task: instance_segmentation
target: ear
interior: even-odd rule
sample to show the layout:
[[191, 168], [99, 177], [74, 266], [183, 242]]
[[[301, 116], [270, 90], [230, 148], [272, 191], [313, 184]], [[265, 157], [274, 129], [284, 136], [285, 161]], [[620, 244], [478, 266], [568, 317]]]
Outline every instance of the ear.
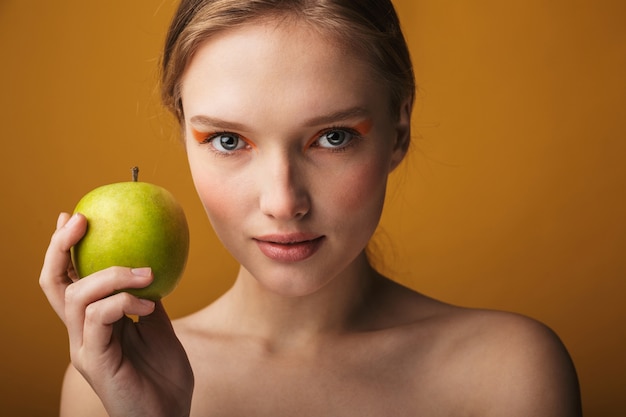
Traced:
[[409, 148], [411, 136], [411, 124], [412, 102], [412, 98], [408, 97], [402, 104], [400, 108], [399, 115], [395, 128], [395, 133], [394, 144], [389, 172], [393, 171], [403, 160]]

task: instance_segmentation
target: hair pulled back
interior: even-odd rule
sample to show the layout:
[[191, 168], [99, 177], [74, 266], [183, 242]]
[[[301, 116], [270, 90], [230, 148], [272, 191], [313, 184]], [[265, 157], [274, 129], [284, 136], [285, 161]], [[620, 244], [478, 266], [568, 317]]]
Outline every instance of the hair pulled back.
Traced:
[[390, 97], [391, 113], [397, 115], [403, 102], [408, 99], [412, 100], [415, 93], [415, 82], [410, 56], [396, 12], [390, 0], [182, 0], [173, 18], [166, 37], [161, 66], [161, 91], [163, 103], [175, 116], [182, 126], [184, 119], [180, 84], [188, 64], [201, 43], [215, 34], [244, 24], [254, 19], [279, 17], [298, 19], [335, 40], [339, 45], [359, 53], [370, 66], [381, 82], [386, 84]]

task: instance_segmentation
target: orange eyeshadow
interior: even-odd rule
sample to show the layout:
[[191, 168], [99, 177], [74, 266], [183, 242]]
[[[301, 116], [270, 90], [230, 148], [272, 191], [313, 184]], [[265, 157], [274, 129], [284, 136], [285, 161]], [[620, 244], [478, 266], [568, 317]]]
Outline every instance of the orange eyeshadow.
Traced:
[[372, 119], [368, 118], [367, 118], [353, 127], [353, 129], [357, 131], [362, 136], [368, 134], [371, 129], [373, 125]]
[[197, 142], [202, 143], [205, 141], [208, 136], [209, 135], [205, 132], [201, 132], [191, 128], [191, 132], [194, 138]]

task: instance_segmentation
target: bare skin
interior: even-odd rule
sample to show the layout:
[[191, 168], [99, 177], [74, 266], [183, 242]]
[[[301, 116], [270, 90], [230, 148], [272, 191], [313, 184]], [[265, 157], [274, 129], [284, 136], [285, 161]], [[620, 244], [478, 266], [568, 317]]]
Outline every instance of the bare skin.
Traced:
[[[177, 330], [190, 355], [197, 378], [193, 406], [200, 416], [210, 410], [220, 410], [214, 415], [245, 416], [331, 415], [336, 416], [446, 416], [450, 415], [577, 416], [576, 397], [575, 375], [564, 350], [557, 339], [548, 329], [523, 317], [501, 313], [456, 308], [422, 296], [369, 271], [371, 281], [359, 303], [345, 312], [348, 320], [312, 334], [299, 328], [298, 322], [301, 317], [291, 315], [279, 330], [270, 326], [271, 333], [259, 332], [263, 322], [252, 326], [245, 317], [240, 319], [231, 314], [238, 310], [229, 305], [229, 298], [236, 298], [236, 289], [208, 309], [177, 322]], [[554, 404], [571, 404], [573, 408], [554, 410]], [[205, 322], [212, 322], [211, 330], [200, 330]]]
[[[404, 416], [500, 416], [580, 416], [574, 371], [559, 340], [546, 328], [522, 317], [492, 312], [463, 310], [444, 305], [416, 294], [410, 294], [388, 282], [380, 282], [390, 292], [416, 302], [412, 310], [421, 318], [392, 327], [319, 335], [301, 346], [277, 347], [271, 341], [254, 334], [239, 334], [219, 323], [220, 303], [194, 315], [175, 322], [177, 333], [189, 356], [196, 380], [191, 416], [318, 416], [322, 415], [345, 416], [391, 415]], [[69, 368], [64, 387], [63, 415], [107, 415], [99, 399], [74, 368]], [[212, 324], [212, 330], [205, 330], [207, 322]]]
[[[234, 287], [215, 303], [190, 316], [174, 321], [174, 328], [189, 358], [196, 380], [190, 416], [323, 416], [391, 416], [578, 416], [580, 409], [575, 371], [564, 348], [556, 336], [545, 326], [521, 316], [506, 313], [458, 308], [425, 297], [378, 275], [360, 258], [358, 262], [368, 279], [345, 283], [342, 303], [337, 299], [336, 310], [322, 312], [315, 321], [308, 313], [325, 296], [338, 297], [336, 290], [316, 295], [317, 300], [286, 300], [291, 308], [275, 304], [248, 305], [247, 314], [241, 314], [241, 304], [246, 302], [245, 280], [240, 277]], [[108, 416], [101, 401], [83, 377], [70, 365], [63, 386], [62, 416]], [[164, 358], [155, 351], [153, 361], [162, 362]], [[296, 303], [303, 315], [293, 314]], [[256, 307], [264, 307], [264, 314], [257, 313]]]
[[[117, 288], [144, 287], [153, 280], [149, 270], [132, 271], [128, 268], [113, 267], [77, 281], [70, 260], [70, 248], [84, 235], [87, 225], [86, 219], [80, 215], [70, 216], [63, 212], [59, 217], [56, 230], [49, 245], [40, 277], [40, 284], [52, 307], [67, 327], [70, 347], [70, 355], [73, 366], [64, 384], [61, 408], [61, 415], [152, 416], [187, 415], [193, 387], [193, 376], [185, 351], [176, 337], [171, 324], [160, 303], [143, 301], [126, 293], [120, 293], [110, 296]], [[105, 413], [100, 398], [93, 402], [94, 394], [92, 388], [98, 392], [102, 401], [108, 405]], [[139, 323], [135, 323], [125, 315], [143, 316]], [[78, 380], [70, 375], [78, 370], [81, 374], [78, 385], [71, 387]], [[158, 359], [164, 352], [168, 352], [166, 362]], [[77, 415], [75, 406], [80, 407]]]
[[[405, 103], [396, 118], [388, 110], [388, 95], [359, 56], [350, 54], [308, 27], [276, 25], [266, 21], [218, 34], [198, 48], [181, 85], [186, 127], [186, 148], [196, 189], [217, 234], [242, 265], [233, 287], [218, 300], [195, 314], [170, 322], [159, 303], [144, 302], [116, 289], [145, 287], [152, 279], [150, 271], [111, 268], [76, 281], [71, 271], [69, 250], [86, 232], [86, 219], [62, 214], [46, 256], [40, 282], [52, 306], [69, 330], [71, 363], [64, 380], [61, 416], [318, 416], [531, 416], [572, 417], [581, 415], [575, 371], [565, 349], [553, 332], [535, 321], [513, 314], [460, 308], [431, 299], [376, 274], [362, 252], [378, 223], [384, 199], [387, 176], [403, 159], [410, 136], [410, 105]], [[137, 324], [127, 319], [128, 314], [143, 316]]]

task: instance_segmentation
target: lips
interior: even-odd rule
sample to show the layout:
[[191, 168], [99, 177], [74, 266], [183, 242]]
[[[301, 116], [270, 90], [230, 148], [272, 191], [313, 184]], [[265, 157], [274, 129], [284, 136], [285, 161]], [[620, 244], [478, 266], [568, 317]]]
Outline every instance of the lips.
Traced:
[[324, 239], [324, 236], [314, 235], [302, 233], [295, 233], [293, 234], [277, 234], [260, 236], [253, 239], [258, 246], [261, 252], [267, 257], [275, 261], [280, 262], [290, 263], [302, 261], [310, 257], [316, 253]]

